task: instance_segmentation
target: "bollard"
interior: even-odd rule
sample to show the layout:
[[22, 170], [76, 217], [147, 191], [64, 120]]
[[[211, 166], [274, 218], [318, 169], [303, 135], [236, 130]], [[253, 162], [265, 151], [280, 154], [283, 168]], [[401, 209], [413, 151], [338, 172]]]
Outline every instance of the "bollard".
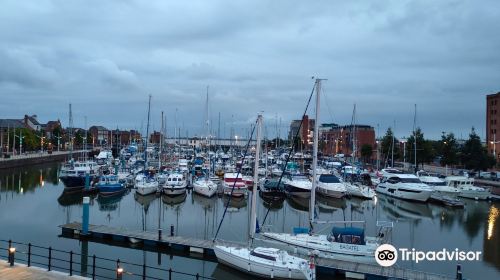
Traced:
[[461, 269], [461, 264], [457, 264], [457, 267], [456, 280], [462, 280], [463, 278], [462, 272]]
[[8, 252], [8, 261], [11, 267], [14, 266], [15, 253], [16, 249], [13, 247], [9, 247]]
[[88, 235], [89, 223], [89, 208], [90, 198], [88, 197], [84, 197], [83, 200], [83, 207], [82, 226], [82, 235]]
[[170, 236], [174, 236], [174, 226], [175, 225], [171, 224], [170, 229]]
[[158, 230], [158, 240], [161, 241], [162, 239], [162, 230], [160, 227]]

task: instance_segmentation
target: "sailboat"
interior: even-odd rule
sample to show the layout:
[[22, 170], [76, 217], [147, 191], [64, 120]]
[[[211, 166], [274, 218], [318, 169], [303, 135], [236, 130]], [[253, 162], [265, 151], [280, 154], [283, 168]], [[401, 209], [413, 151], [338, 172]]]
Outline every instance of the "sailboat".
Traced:
[[[217, 190], [217, 184], [210, 179], [212, 164], [212, 159], [210, 155], [209, 149], [207, 149], [207, 154], [209, 163], [208, 164], [208, 173], [204, 176], [197, 179], [193, 184], [193, 189], [195, 193], [208, 197], [211, 197], [216, 194]], [[206, 144], [209, 148], [209, 119], [208, 96], [208, 88], [207, 86], [206, 101]]]
[[[315, 269], [314, 264], [309, 265], [307, 261], [301, 258], [290, 255], [285, 251], [275, 248], [261, 247], [251, 248], [249, 243], [249, 248], [220, 245], [214, 246], [214, 251], [219, 262], [232, 267], [246, 273], [260, 277], [271, 278], [298, 279], [315, 279]], [[252, 201], [250, 225], [250, 240], [253, 240], [257, 228], [256, 213], [258, 174], [257, 172], [259, 161], [261, 125], [263, 116], [259, 114], [257, 122], [257, 134], [256, 155], [254, 173], [254, 186], [252, 196]]]
[[[306, 251], [317, 250], [320, 257], [329, 258], [367, 263], [375, 263], [374, 253], [376, 249], [382, 241], [383, 233], [376, 237], [366, 237], [363, 228], [353, 227], [347, 227], [348, 224], [361, 223], [365, 222], [347, 221], [315, 222], [315, 192], [318, 181], [313, 179], [309, 209], [310, 215], [310, 229], [304, 228], [294, 228], [294, 234], [265, 232], [262, 235], [267, 238], [287, 245], [296, 250]], [[319, 106], [321, 83], [321, 79], [316, 79], [316, 118], [314, 131], [313, 154], [313, 178], [317, 178], [318, 140]], [[313, 223], [322, 224], [332, 223], [337, 224], [344, 224], [344, 227], [333, 227], [329, 234], [314, 234], [312, 228]]]
[[[145, 175], [136, 177], [136, 191], [138, 194], [145, 195], [156, 193], [158, 189], [159, 184], [158, 181], [153, 178], [145, 171]], [[146, 138], [145, 161], [145, 170], [147, 170], [148, 164], [147, 149], [148, 151], [149, 134], [148, 136], [149, 130], [150, 109], [151, 107], [151, 95], [149, 95], [148, 112], [148, 116], [147, 131]]]

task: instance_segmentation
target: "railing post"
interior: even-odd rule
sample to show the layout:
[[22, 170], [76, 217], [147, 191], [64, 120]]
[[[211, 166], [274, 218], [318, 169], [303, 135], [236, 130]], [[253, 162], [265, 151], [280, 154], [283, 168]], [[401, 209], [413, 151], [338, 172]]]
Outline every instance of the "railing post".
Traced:
[[93, 257], [92, 270], [92, 279], [95, 280], [96, 272], [95, 274], [96, 268], [96, 257], [94, 253]]
[[174, 226], [175, 225], [171, 224], [170, 229], [170, 236], [174, 236]]
[[146, 265], [147, 264], [143, 263], [143, 267], [142, 278], [144, 280], [146, 280]]
[[123, 270], [124, 269], [120, 267], [120, 259], [117, 259], [116, 277], [117, 280], [122, 280]]
[[197, 273], [196, 276], [196, 280], [199, 280], [199, 273]]
[[31, 265], [31, 247], [32, 247], [31, 243], [28, 243], [28, 257], [27, 266], [30, 267]]
[[73, 274], [73, 251], [70, 251], [70, 262], [69, 275], [72, 276]]
[[169, 268], [169, 280], [172, 280], [172, 270], [173, 269]]
[[461, 264], [457, 264], [456, 280], [462, 280], [463, 278], [462, 272], [461, 269]]
[[48, 271], [51, 271], [51, 267], [52, 255], [52, 249], [53, 248], [49, 247], [48, 263]]

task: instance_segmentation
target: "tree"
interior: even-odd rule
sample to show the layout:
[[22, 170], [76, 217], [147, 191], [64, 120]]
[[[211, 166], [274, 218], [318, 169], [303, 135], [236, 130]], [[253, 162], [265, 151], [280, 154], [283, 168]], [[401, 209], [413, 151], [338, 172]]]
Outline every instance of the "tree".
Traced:
[[372, 146], [368, 144], [363, 144], [361, 148], [361, 157], [362, 157], [365, 164], [369, 160], [372, 155], [373, 148]]
[[495, 158], [489, 154], [487, 150], [481, 143], [480, 137], [476, 134], [474, 128], [472, 128], [469, 138], [465, 143], [461, 150], [461, 160], [466, 169], [470, 169], [475, 171], [484, 170], [488, 169], [495, 165]]
[[390, 162], [392, 157], [392, 148], [394, 151], [394, 158], [398, 158], [399, 156], [399, 140], [396, 138], [394, 138], [394, 150], [393, 147], [393, 133], [391, 128], [388, 128], [388, 129], [385, 135], [382, 139], [381, 144], [381, 151], [383, 156], [386, 160], [386, 162]]
[[440, 142], [441, 151], [440, 152], [441, 158], [440, 162], [441, 166], [449, 165], [452, 166], [458, 164], [459, 160], [459, 150], [458, 145], [453, 133], [449, 133], [445, 136], [443, 132], [442, 138]]
[[416, 164], [415, 169], [418, 169], [419, 164], [429, 163], [433, 161], [435, 156], [435, 151], [432, 144], [432, 141], [428, 140], [425, 140], [424, 135], [419, 127], [417, 128], [413, 134], [408, 139], [406, 147], [407, 158], [410, 163], [415, 163], [415, 148], [414, 144], [416, 138]]

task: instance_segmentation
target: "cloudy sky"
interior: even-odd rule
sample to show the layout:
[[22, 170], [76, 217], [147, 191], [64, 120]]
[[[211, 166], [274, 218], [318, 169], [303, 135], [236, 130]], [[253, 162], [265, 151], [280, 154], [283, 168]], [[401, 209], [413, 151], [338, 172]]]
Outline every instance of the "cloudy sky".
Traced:
[[496, 0], [486, 1], [405, 1], [401, 0], [387, 1], [165, 1], [35, 0], [31, 1], [1, 0], [0, 13], [0, 118], [21, 118], [25, 113], [36, 114], [42, 122], [60, 118], [66, 126], [68, 117], [68, 104], [72, 103], [75, 126], [83, 127], [85, 115], [89, 125], [100, 124], [110, 128], [146, 128], [148, 94], [152, 95], [152, 129], [159, 129], [162, 109], [167, 117], [167, 127], [171, 135], [176, 126], [189, 135], [203, 134], [206, 89], [209, 85], [211, 119], [213, 130], [217, 130], [217, 117], [221, 114], [221, 134], [229, 135], [231, 128], [241, 135], [245, 134], [258, 111], [263, 111], [269, 136], [276, 136], [276, 119], [281, 120], [281, 134], [286, 135], [290, 120], [300, 118], [313, 84], [312, 76], [329, 79], [324, 83], [321, 107], [321, 122], [351, 123], [353, 106], [356, 102], [358, 123], [373, 125], [383, 132], [395, 122], [397, 136], [407, 136], [412, 129], [415, 102], [418, 106], [417, 121], [427, 137], [438, 138], [444, 130], [465, 138], [473, 125], [482, 137], [485, 129], [485, 95], [500, 91], [500, 2]]

